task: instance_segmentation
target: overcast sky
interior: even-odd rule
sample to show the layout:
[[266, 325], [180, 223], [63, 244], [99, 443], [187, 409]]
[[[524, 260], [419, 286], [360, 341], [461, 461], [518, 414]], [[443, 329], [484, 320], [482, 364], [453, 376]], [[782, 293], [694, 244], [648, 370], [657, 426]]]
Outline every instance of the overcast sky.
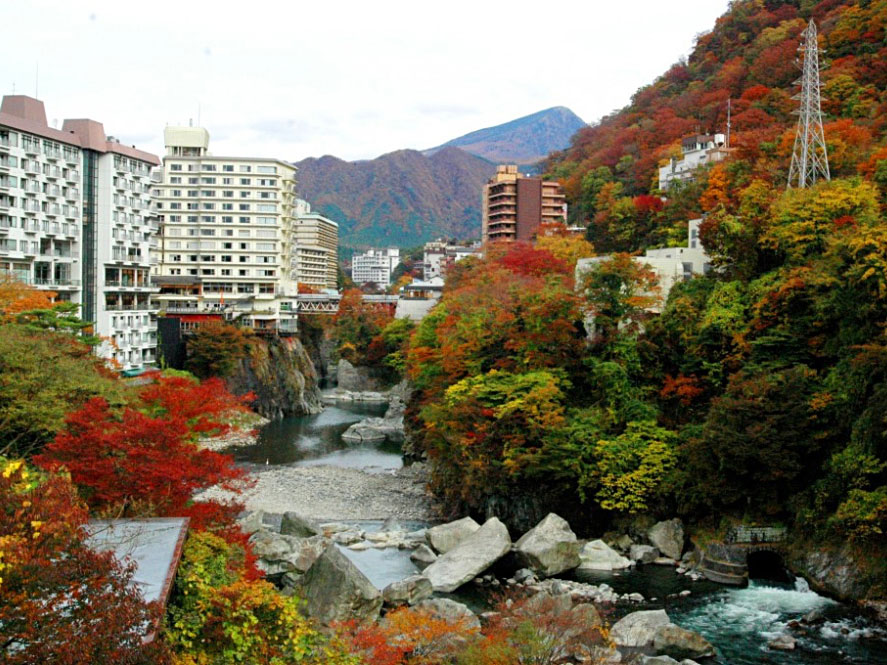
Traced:
[[184, 0], [143, 3], [28, 0], [14, 3], [6, 1], [0, 7], [4, 28], [0, 51], [0, 92], [33, 95], [39, 66], [39, 96], [45, 103], [49, 121], [86, 116], [103, 122], [107, 133], [161, 155], [163, 126], [198, 122], [209, 130], [213, 154], [268, 156], [292, 160], [331, 154], [350, 160], [371, 158], [401, 148], [428, 148], [465, 133], [555, 106], [567, 106], [589, 123], [626, 104], [633, 92], [690, 52], [696, 35], [711, 28], [729, 0], [686, 0], [671, 4], [660, 0], [495, 2], [489, 0], [401, 1], [302, 0], [251, 2]]

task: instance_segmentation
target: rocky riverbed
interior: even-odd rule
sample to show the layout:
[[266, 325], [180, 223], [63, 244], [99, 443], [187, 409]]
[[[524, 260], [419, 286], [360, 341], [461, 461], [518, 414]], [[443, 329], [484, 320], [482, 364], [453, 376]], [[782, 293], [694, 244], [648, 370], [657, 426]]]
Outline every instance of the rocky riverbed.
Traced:
[[382, 520], [392, 517], [404, 520], [427, 521], [433, 519], [432, 503], [426, 488], [428, 474], [424, 465], [416, 464], [389, 473], [372, 473], [359, 469], [325, 466], [256, 466], [249, 469], [256, 484], [239, 495], [217, 488], [211, 488], [197, 497], [203, 499], [235, 499], [244, 504], [247, 510], [274, 513], [293, 511], [313, 520]]

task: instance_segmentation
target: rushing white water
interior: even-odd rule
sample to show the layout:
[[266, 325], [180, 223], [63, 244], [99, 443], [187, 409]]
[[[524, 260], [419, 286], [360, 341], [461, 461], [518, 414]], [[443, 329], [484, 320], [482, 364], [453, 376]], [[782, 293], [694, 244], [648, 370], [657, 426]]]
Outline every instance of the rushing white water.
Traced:
[[[691, 606], [671, 608], [669, 612], [674, 621], [687, 628], [700, 632], [715, 644], [719, 652], [719, 662], [734, 665], [757, 665], [763, 663], [810, 665], [846, 663], [870, 664], [887, 662], [887, 633], [840, 604], [811, 591], [806, 581], [798, 578], [793, 586], [753, 580], [746, 589], [727, 589], [699, 598]], [[776, 651], [768, 648], [768, 642], [779, 635], [790, 635], [798, 641], [794, 651]], [[824, 617], [824, 621], [809, 625], [798, 622], [815, 609]]]

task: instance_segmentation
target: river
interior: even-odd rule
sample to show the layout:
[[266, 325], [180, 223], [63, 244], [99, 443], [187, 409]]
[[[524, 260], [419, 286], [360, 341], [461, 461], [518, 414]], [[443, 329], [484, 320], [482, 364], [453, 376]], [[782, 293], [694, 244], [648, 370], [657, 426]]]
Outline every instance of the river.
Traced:
[[[704, 580], [695, 582], [668, 567], [647, 566], [625, 573], [585, 573], [578, 579], [596, 584], [605, 582], [621, 593], [639, 592], [651, 602], [616, 609], [610, 618], [635, 610], [665, 608], [674, 623], [703, 634], [718, 649], [718, 656], [705, 662], [721, 665], [866, 665], [887, 664], [887, 631], [847, 605], [836, 602], [810, 591], [803, 579], [788, 583], [754, 579], [746, 589], [724, 587]], [[398, 446], [390, 444], [353, 446], [342, 441], [341, 436], [349, 426], [367, 416], [383, 415], [385, 405], [342, 404], [326, 408], [322, 414], [274, 421], [263, 428], [255, 445], [231, 450], [238, 461], [265, 474], [297, 468], [339, 468], [345, 473], [393, 474], [403, 466]], [[343, 551], [378, 588], [417, 572], [407, 550], [396, 549], [353, 551], [343, 547]], [[797, 639], [797, 650], [784, 652], [767, 649], [767, 642], [780, 633], [789, 633]], [[824, 621], [816, 625], [791, 628], [787, 625], [815, 609], [822, 610]], [[369, 531], [381, 529], [382, 520], [349, 520], [347, 514], [344, 519]], [[476, 591], [469, 588], [463, 600], [477, 608]], [[428, 522], [414, 520], [402, 522], [407, 529], [419, 528]], [[686, 589], [692, 594], [683, 598], [675, 596]], [[320, 511], [324, 517], [343, 519]], [[338, 488], [330, 486], [327, 492], [336, 492]]]

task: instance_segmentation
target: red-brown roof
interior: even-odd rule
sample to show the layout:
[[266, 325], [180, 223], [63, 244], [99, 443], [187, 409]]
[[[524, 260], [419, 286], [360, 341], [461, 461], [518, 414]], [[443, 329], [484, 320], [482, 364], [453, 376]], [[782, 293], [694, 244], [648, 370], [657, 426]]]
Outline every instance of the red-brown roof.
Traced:
[[155, 165], [160, 165], [160, 160], [156, 155], [111, 141], [107, 140], [102, 123], [87, 119], [64, 120], [62, 131], [48, 126], [43, 102], [34, 98], [23, 95], [8, 95], [3, 97], [0, 107], [0, 125], [64, 143], [80, 148], [88, 149], [103, 153], [119, 154]]

